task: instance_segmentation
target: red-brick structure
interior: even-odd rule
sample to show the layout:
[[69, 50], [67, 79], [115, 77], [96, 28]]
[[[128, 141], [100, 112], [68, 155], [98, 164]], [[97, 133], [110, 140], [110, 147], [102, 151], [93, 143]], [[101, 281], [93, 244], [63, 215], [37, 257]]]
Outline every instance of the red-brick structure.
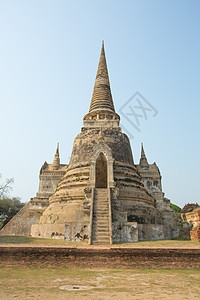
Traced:
[[43, 267], [47, 266], [62, 267], [79, 267], [94, 268], [98, 267], [101, 268], [113, 267], [128, 268], [152, 268], [163, 269], [167, 268], [172, 269], [200, 269], [200, 249], [182, 248], [122, 248], [114, 247], [94, 248], [86, 247], [88, 248], [54, 247], [23, 247], [19, 246], [13, 247], [6, 247], [0, 246], [0, 266], [16, 266]]
[[193, 203], [187, 203], [189, 204], [185, 204], [181, 211], [181, 213], [186, 213], [191, 212], [200, 206], [196, 203], [197, 204]]
[[191, 229], [190, 234], [191, 240], [200, 242], [200, 207], [190, 212], [186, 213], [181, 215], [183, 220], [183, 221], [187, 222], [191, 227], [192, 225], [192, 231]]

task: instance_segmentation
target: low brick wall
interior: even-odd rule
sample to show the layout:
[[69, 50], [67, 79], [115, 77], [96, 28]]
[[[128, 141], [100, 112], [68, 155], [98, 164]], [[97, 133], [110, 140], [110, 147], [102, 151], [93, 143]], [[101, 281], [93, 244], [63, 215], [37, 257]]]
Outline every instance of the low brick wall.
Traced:
[[187, 249], [176, 248], [172, 249], [164, 248], [98, 248], [72, 248], [40, 247], [6, 247], [0, 246], [0, 266], [29, 266], [40, 267], [45, 266], [68, 267], [88, 267], [86, 268], [95, 267], [120, 267], [143, 268], [159, 268], [182, 269], [200, 269], [200, 249]]

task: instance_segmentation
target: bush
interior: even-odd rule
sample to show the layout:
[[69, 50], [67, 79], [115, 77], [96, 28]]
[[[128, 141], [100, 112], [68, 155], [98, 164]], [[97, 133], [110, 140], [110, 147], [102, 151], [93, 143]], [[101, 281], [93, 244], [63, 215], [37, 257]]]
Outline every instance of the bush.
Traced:
[[170, 203], [170, 205], [172, 208], [176, 213], [180, 213], [181, 212], [181, 208], [178, 206], [174, 204]]

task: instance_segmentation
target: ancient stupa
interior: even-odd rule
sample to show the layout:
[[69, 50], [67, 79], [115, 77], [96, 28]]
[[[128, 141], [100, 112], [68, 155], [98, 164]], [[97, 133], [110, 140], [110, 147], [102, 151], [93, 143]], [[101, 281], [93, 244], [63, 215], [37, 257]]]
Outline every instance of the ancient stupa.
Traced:
[[83, 128], [74, 141], [73, 148], [69, 165], [60, 165], [59, 149], [57, 148], [53, 164], [44, 163], [40, 172], [40, 186], [36, 197], [31, 199], [29, 203], [2, 229], [1, 234], [29, 234], [35, 237], [59, 238], [71, 241], [87, 241], [91, 244], [111, 244], [115, 242], [132, 242], [140, 240], [170, 239], [177, 235], [177, 230], [175, 216], [170, 206], [170, 201], [164, 197], [161, 185], [161, 176], [157, 165], [148, 163], [142, 145], [141, 159], [139, 165], [134, 164], [130, 143], [126, 134], [122, 133], [119, 123], [120, 119], [119, 115], [115, 112], [110, 85], [104, 48], [104, 43], [102, 43], [100, 58], [89, 111], [83, 118]]

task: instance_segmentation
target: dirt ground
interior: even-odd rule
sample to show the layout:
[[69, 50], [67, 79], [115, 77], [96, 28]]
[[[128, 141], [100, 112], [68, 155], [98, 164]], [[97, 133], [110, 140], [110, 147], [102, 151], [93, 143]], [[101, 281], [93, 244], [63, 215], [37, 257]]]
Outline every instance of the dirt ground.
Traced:
[[152, 299], [200, 299], [200, 270], [174, 270], [134, 269], [91, 269], [69, 268], [28, 268], [6, 267], [0, 267], [0, 300], [15, 299], [54, 299], [58, 300], [65, 299]]
[[[122, 269], [118, 268], [112, 269], [97, 269], [45, 267], [36, 268], [20, 267], [0, 267], [0, 300], [19, 299], [40, 299], [44, 300], [83, 299], [149, 299], [200, 299], [200, 270], [175, 270], [141, 269]], [[31, 246], [78, 247], [94, 247], [87, 244], [73, 243], [57, 240], [38, 239], [29, 237], [2, 237], [0, 239], [0, 246]], [[105, 247], [148, 247], [153, 248], [162, 247], [171, 248], [175, 247], [188, 248], [200, 248], [200, 243], [189, 241], [181, 241], [175, 240], [173, 241], [155, 241], [126, 244], [109, 245]]]

